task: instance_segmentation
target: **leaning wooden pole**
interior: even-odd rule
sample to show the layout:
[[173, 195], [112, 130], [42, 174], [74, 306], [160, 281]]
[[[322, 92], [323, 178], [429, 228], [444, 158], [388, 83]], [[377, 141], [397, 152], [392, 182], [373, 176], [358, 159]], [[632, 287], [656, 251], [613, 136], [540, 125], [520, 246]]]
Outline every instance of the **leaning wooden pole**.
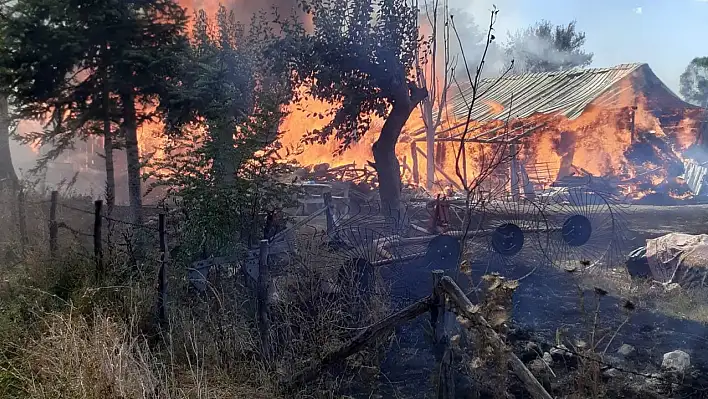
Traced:
[[318, 360], [313, 361], [310, 365], [294, 375], [289, 379], [283, 382], [283, 387], [286, 391], [290, 391], [300, 384], [306, 383], [316, 378], [325, 367], [335, 364], [344, 360], [353, 354], [359, 351], [371, 342], [382, 336], [388, 331], [394, 328], [401, 323], [411, 320], [429, 311], [431, 301], [431, 297], [429, 296], [378, 322], [365, 328], [356, 336], [353, 339], [334, 350], [327, 353]]
[[472, 304], [460, 287], [448, 275], [440, 279], [440, 285], [447, 295], [448, 299], [454, 302], [462, 315], [483, 328], [486, 335], [495, 351], [508, 354], [508, 363], [514, 373], [521, 381], [534, 399], [554, 399], [545, 389], [519, 358], [512, 352], [508, 350], [507, 346], [491, 326], [478, 312], [479, 308]]
[[[457, 190], [462, 191], [462, 188], [456, 181], [437, 165], [433, 165], [435, 170], [439, 173], [453, 185]], [[431, 162], [434, 164], [434, 160], [428, 160], [424, 152], [419, 148], [417, 148], [418, 151], [421, 156], [425, 157], [426, 161], [426, 163], [430, 163]]]

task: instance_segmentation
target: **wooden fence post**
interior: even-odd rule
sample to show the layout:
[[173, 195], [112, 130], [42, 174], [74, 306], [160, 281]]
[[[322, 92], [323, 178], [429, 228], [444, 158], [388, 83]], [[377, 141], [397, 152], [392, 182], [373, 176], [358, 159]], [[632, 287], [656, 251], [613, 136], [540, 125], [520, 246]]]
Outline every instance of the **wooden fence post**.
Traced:
[[159, 242], [161, 257], [161, 261], [158, 278], [158, 289], [159, 293], [158, 302], [158, 315], [160, 323], [165, 323], [167, 320], [167, 314], [166, 310], [167, 304], [167, 258], [166, 227], [165, 213], [160, 213], [158, 217]]
[[18, 223], [21, 242], [21, 249], [23, 256], [26, 252], [28, 242], [28, 238], [26, 224], [26, 220], [25, 197], [24, 188], [20, 187], [18, 195]]
[[446, 295], [440, 284], [444, 274], [444, 270], [432, 270], [433, 287], [431, 299], [431, 324], [433, 328], [434, 351], [439, 361], [437, 399], [451, 399], [455, 398], [454, 369], [452, 366], [453, 358], [453, 354], [451, 349], [448, 344], [448, 340], [446, 326]]
[[416, 141], [412, 141], [410, 145], [411, 151], [412, 168], [411, 166], [412, 172], [413, 181], [417, 186], [420, 182], [419, 173], [419, 169], [417, 149], [417, 145]]
[[58, 195], [58, 191], [52, 191], [51, 194], [50, 217], [49, 226], [49, 240], [50, 254], [52, 257], [56, 256], [57, 249], [58, 245], [58, 228], [57, 217]]
[[94, 254], [96, 265], [96, 281], [102, 281], [104, 270], [103, 259], [102, 236], [102, 210], [103, 200], [96, 200], [94, 204], [94, 230], [93, 234]]
[[432, 273], [433, 287], [432, 294], [431, 317], [431, 324], [433, 328], [434, 338], [433, 336], [435, 344], [444, 343], [447, 337], [445, 318], [445, 302], [446, 300], [444, 292], [440, 288], [439, 284], [444, 274], [444, 270], [433, 270]]
[[333, 232], [335, 227], [334, 216], [333, 211], [332, 196], [331, 192], [324, 192], [323, 195], [324, 202], [326, 210], [327, 230], [328, 235]]
[[270, 326], [268, 307], [268, 289], [270, 277], [268, 260], [269, 250], [269, 240], [260, 240], [260, 250], [257, 285], [257, 313], [259, 332], [261, 337], [262, 353], [265, 360], [269, 361], [271, 353], [270, 340], [269, 334]]

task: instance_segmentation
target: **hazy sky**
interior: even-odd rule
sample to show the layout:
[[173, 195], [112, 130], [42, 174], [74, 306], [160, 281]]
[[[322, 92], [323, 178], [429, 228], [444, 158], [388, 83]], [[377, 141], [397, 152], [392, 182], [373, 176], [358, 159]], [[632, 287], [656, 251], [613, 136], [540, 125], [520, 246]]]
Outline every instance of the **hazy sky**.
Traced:
[[708, 0], [478, 0], [450, 0], [455, 6], [462, 7], [473, 13], [479, 25], [488, 18], [486, 12], [495, 3], [500, 11], [497, 25], [498, 37], [506, 39], [506, 32], [530, 25], [541, 19], [546, 19], [556, 24], [564, 24], [576, 18], [578, 28], [587, 34], [586, 49], [595, 53], [593, 66], [611, 66], [623, 63], [643, 62], [648, 63], [654, 72], [671, 88], [677, 92], [679, 77], [689, 62], [696, 56], [708, 56]]

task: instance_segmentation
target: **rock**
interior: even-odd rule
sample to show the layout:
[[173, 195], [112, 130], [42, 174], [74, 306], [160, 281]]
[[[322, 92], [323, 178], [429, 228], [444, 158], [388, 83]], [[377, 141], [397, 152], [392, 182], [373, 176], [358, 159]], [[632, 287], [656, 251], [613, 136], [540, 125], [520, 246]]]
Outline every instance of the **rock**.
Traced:
[[622, 372], [619, 370], [615, 368], [609, 368], [603, 372], [603, 376], [610, 378], [618, 378], [622, 376]]
[[573, 356], [571, 352], [569, 351], [565, 345], [561, 344], [550, 349], [550, 354], [553, 358], [556, 361], [560, 361], [564, 359], [572, 358]]
[[645, 387], [650, 390], [657, 391], [661, 391], [663, 388], [664, 383], [662, 374], [653, 373], [655, 374], [650, 374], [645, 380]]
[[617, 353], [622, 356], [627, 357], [628, 357], [635, 353], [635, 348], [631, 345], [627, 344], [623, 344], [618, 350]]
[[621, 368], [623, 364], [624, 363], [622, 358], [618, 356], [606, 355], [602, 357], [603, 362], [608, 365], [612, 367], [619, 367]]
[[553, 364], [553, 359], [552, 355], [548, 352], [544, 352], [542, 357], [544, 362], [550, 366], [554, 365]]
[[670, 292], [681, 288], [679, 284], [677, 283], [669, 283], [664, 286], [664, 288], [666, 292]]
[[690, 359], [690, 355], [684, 351], [678, 350], [673, 351], [663, 355], [662, 370], [680, 373], [684, 373], [690, 368], [691, 364]]

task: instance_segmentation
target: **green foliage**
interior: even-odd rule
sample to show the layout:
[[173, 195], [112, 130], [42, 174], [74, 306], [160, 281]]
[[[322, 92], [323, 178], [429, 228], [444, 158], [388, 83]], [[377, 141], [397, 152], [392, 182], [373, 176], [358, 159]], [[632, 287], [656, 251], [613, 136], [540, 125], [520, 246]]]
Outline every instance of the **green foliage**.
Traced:
[[[8, 4], [3, 11], [6, 16], [0, 24], [0, 34], [3, 38], [0, 60], [0, 82], [9, 90], [18, 118], [39, 120], [46, 123], [44, 130], [20, 138], [27, 142], [38, 142], [51, 148], [43, 162], [56, 158], [64, 150], [72, 147], [74, 141], [98, 132], [96, 123], [106, 118], [119, 125], [124, 122], [125, 110], [131, 110], [135, 104], [121, 104], [120, 93], [131, 92], [141, 101], [148, 103], [165, 93], [166, 87], [173, 83], [168, 77], [173, 76], [177, 58], [187, 44], [183, 32], [187, 20], [183, 9], [172, 0], [143, 1], [139, 0], [19, 0]], [[138, 120], [143, 121], [153, 116], [145, 113]]]
[[522, 72], [547, 72], [565, 70], [575, 67], [585, 67], [592, 63], [593, 54], [585, 52], [582, 48], [585, 44], [586, 37], [584, 32], [576, 31], [576, 21], [572, 21], [567, 25], [559, 25], [555, 26], [550, 22], [545, 20], [511, 35], [505, 49], [507, 56], [515, 61], [516, 68]]
[[185, 214], [182, 249], [188, 258], [205, 251], [210, 255], [232, 253], [234, 249], [260, 238], [264, 212], [275, 212], [290, 203], [290, 189], [277, 179], [290, 171], [290, 165], [276, 161], [277, 129], [283, 116], [282, 106], [289, 100], [287, 78], [276, 74], [272, 68], [272, 61], [263, 50], [272, 46], [276, 38], [263, 15], [254, 16], [248, 27], [238, 23], [232, 14], [221, 7], [213, 23], [202, 10], [197, 16], [190, 51], [183, 54], [177, 79], [182, 83], [172, 89], [159, 105], [167, 116], [167, 128], [170, 140], [165, 151], [167, 157], [154, 162], [158, 184], [167, 187], [170, 193], [179, 197]]
[[[372, 115], [387, 118], [391, 104], [410, 105], [412, 92], [416, 88], [411, 76], [418, 48], [417, 10], [404, 0], [308, 0], [305, 6], [313, 16], [314, 30], [312, 34], [291, 30], [278, 48], [282, 55], [285, 66], [293, 70], [294, 84], [307, 86], [307, 95], [341, 105], [335, 109], [333, 121], [320, 131], [315, 131], [306, 139], [310, 142], [325, 142], [333, 137], [341, 143], [341, 151], [358, 140], [368, 131]], [[312, 115], [321, 118], [325, 115]]]
[[708, 108], [708, 57], [697, 57], [692, 60], [680, 78], [680, 93], [687, 101], [704, 108]]

